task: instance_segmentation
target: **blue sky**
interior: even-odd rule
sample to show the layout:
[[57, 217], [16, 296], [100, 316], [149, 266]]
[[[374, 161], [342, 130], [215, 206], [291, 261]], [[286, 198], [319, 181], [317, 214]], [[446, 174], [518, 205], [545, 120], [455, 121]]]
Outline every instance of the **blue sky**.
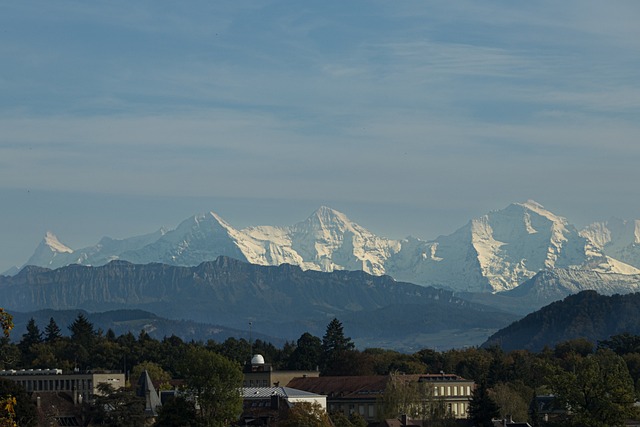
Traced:
[[395, 238], [411, 235], [427, 239], [450, 233], [473, 217], [531, 198], [578, 225], [615, 216], [627, 219], [640, 218], [640, 25], [639, 1], [331, 1], [108, 1], [58, 1], [3, 2], [0, 14], [0, 270], [24, 263], [48, 229], [73, 248], [91, 245], [104, 235], [119, 238], [173, 226], [192, 214], [212, 209], [236, 227], [263, 224], [287, 225], [304, 219], [320, 205], [329, 205], [379, 235]]

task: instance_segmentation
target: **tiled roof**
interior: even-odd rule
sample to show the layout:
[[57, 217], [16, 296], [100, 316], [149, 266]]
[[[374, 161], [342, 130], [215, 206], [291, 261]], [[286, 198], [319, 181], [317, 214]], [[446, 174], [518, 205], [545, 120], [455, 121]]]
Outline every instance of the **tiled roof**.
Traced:
[[317, 377], [295, 378], [289, 382], [288, 386], [294, 388], [303, 390], [332, 397], [369, 398], [382, 394], [386, 386], [388, 380], [388, 376], [328, 376], [326, 377]]

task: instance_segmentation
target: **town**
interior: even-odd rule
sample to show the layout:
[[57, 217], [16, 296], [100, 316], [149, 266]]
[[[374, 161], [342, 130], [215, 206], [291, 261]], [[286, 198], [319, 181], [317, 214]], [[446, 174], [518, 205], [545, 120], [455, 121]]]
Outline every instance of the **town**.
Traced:
[[[171, 426], [334, 426], [338, 427], [411, 426], [639, 426], [636, 404], [640, 383], [640, 336], [620, 335], [594, 345], [583, 339], [567, 341], [537, 353], [523, 350], [505, 352], [498, 347], [455, 349], [439, 352], [428, 348], [412, 354], [373, 348], [357, 350], [338, 319], [331, 319], [322, 338], [307, 333], [279, 349], [267, 342], [230, 338], [223, 342], [186, 342], [174, 336], [156, 340], [143, 331], [116, 336], [112, 331], [97, 330], [81, 313], [68, 328], [70, 335], [65, 337], [53, 317], [43, 330], [32, 320], [20, 340], [12, 343], [6, 335], [1, 344], [0, 396], [4, 396], [2, 419], [20, 426], [52, 425]], [[3, 311], [5, 331], [10, 332], [11, 315]]]

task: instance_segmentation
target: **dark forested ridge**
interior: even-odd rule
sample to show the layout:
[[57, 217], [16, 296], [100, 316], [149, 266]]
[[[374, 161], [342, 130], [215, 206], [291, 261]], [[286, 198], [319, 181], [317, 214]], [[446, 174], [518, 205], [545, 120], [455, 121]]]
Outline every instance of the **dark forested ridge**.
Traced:
[[[97, 312], [120, 309], [142, 309], [170, 319], [184, 319], [245, 330], [249, 321], [253, 321], [255, 330], [277, 337], [293, 338], [305, 331], [319, 333], [329, 317], [337, 316], [348, 318], [347, 324], [352, 323], [354, 338], [374, 330], [383, 331], [398, 340], [404, 334], [437, 332], [443, 329], [467, 328], [471, 323], [475, 328], [497, 329], [515, 320], [516, 316], [457, 298], [450, 291], [398, 282], [387, 276], [372, 276], [361, 271], [337, 271], [330, 273], [302, 270], [298, 267], [284, 264], [276, 267], [258, 266], [221, 256], [215, 261], [203, 263], [195, 267], [182, 267], [159, 264], [136, 265], [118, 260], [99, 268], [74, 265], [54, 270], [28, 266], [14, 277], [0, 277], [0, 290], [5, 308], [15, 311], [82, 309]], [[394, 324], [409, 326], [390, 331], [387, 325]], [[403, 307], [410, 307], [415, 316], [408, 316]], [[382, 310], [383, 315], [371, 315], [377, 310]]]
[[[55, 310], [48, 309], [25, 313], [12, 311], [15, 327], [13, 333], [14, 340], [18, 340], [27, 329], [28, 322], [32, 319], [38, 324], [45, 325], [52, 318], [61, 325], [71, 324], [78, 314], [82, 314], [100, 330], [104, 331], [111, 330], [117, 335], [121, 335], [131, 332], [137, 335], [142, 331], [156, 339], [171, 336], [176, 336], [186, 341], [202, 341], [213, 340], [217, 342], [221, 342], [231, 337], [250, 340], [250, 331], [242, 330], [187, 320], [167, 319], [152, 313], [141, 310], [119, 310], [91, 313], [84, 310]], [[283, 345], [286, 340], [255, 332], [252, 339], [259, 339], [271, 342], [277, 345]], [[61, 333], [66, 336], [71, 332], [63, 327]]]
[[635, 334], [640, 334], [640, 293], [607, 296], [601, 295], [594, 291], [585, 291], [567, 297], [563, 300], [555, 302], [527, 316], [492, 335], [484, 346], [500, 345], [505, 350], [525, 349], [537, 351], [546, 346], [552, 346], [563, 341], [579, 338], [584, 338], [594, 343], [614, 335], [626, 333]]

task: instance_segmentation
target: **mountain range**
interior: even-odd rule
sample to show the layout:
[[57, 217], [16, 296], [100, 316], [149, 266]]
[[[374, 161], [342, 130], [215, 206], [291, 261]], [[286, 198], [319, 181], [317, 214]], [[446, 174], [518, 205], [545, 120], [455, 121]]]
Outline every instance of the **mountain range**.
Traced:
[[[355, 341], [363, 346], [385, 343], [385, 347], [410, 349], [411, 345], [417, 349], [433, 344], [432, 337], [445, 334], [449, 346], [480, 344], [492, 332], [516, 320], [519, 316], [458, 298], [452, 291], [396, 281], [388, 276], [376, 276], [360, 271], [317, 272], [286, 264], [278, 266], [261, 266], [226, 257], [220, 257], [193, 267], [177, 266], [155, 263], [141, 265], [118, 260], [96, 267], [72, 265], [53, 270], [34, 266], [25, 267], [16, 276], [0, 276], [0, 291], [3, 307], [10, 311], [28, 312], [41, 309], [64, 310], [82, 309], [92, 312], [132, 309], [143, 310], [168, 319], [185, 320], [246, 330], [249, 322], [253, 323], [254, 331], [286, 339], [296, 339], [305, 331], [321, 337], [329, 321], [335, 317], [340, 318]], [[476, 342], [455, 342], [454, 335], [468, 330], [477, 330]]]
[[[411, 237], [399, 241], [378, 236], [352, 221], [345, 215], [327, 207], [321, 207], [305, 220], [288, 227], [258, 226], [236, 229], [214, 212], [193, 215], [171, 230], [162, 229], [150, 234], [123, 239], [102, 238], [95, 246], [74, 250], [60, 242], [54, 234], [48, 233], [25, 265], [55, 268], [73, 264], [100, 266], [114, 260], [123, 260], [138, 264], [157, 263], [179, 266], [193, 266], [225, 256], [263, 266], [294, 265], [306, 270], [329, 272], [339, 270], [360, 270], [376, 276], [388, 275], [399, 281], [449, 289], [457, 292], [496, 293], [512, 290], [541, 272], [559, 269], [599, 274], [603, 277], [640, 274], [640, 220], [630, 221], [611, 219], [579, 230], [564, 218], [554, 214], [534, 201], [514, 204], [471, 220], [453, 233], [429, 241]], [[600, 280], [590, 284], [597, 287]]]

